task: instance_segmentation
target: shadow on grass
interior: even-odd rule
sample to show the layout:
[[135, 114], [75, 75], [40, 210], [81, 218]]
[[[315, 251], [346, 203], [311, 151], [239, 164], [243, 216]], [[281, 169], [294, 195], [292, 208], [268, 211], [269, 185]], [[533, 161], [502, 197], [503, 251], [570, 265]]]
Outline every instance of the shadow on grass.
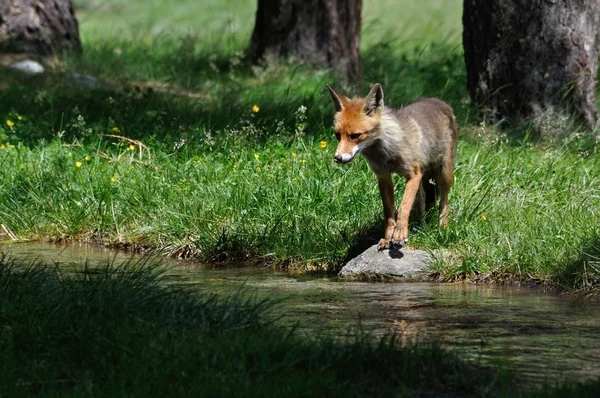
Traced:
[[586, 293], [593, 294], [598, 294], [600, 291], [600, 236], [592, 236], [581, 247], [578, 257], [563, 267], [563, 271], [557, 276], [560, 283], [567, 289], [579, 289]]
[[[383, 83], [387, 105], [401, 107], [420, 97], [438, 97], [448, 102], [454, 109], [463, 140], [478, 141], [478, 134], [494, 136], [502, 134], [511, 144], [520, 145], [524, 142], [537, 142], [540, 138], [529, 124], [513, 125], [498, 123], [481, 130], [464, 128], [476, 121], [487, 119], [484, 112], [470, 106], [462, 48], [434, 42], [410, 48], [394, 39], [380, 43], [362, 51], [364, 87], [354, 84], [344, 87], [328, 71], [316, 70], [309, 65], [281, 63], [270, 68], [256, 67], [246, 64], [235, 48], [199, 48], [197, 37], [159, 39], [152, 47], [137, 42], [101, 43], [88, 47], [81, 58], [66, 57], [56, 73], [48, 73], [43, 77], [25, 79], [5, 69], [0, 71], [0, 119], [17, 113], [36, 125], [13, 134], [0, 132], [0, 140], [19, 141], [26, 145], [36, 145], [40, 139], [49, 140], [61, 131], [66, 139], [86, 139], [86, 132], [76, 120], [81, 114], [92, 134], [110, 131], [117, 125], [122, 135], [147, 142], [157, 141], [170, 146], [183, 139], [189, 144], [202, 143], [208, 130], [212, 135], [227, 128], [263, 143], [285, 131], [289, 140], [300, 123], [307, 134], [320, 136], [330, 130], [334, 110], [324, 87], [326, 83], [332, 84], [349, 95], [365, 95], [370, 85], [376, 82]], [[66, 76], [74, 72], [92, 75], [100, 80], [96, 89], [70, 87]], [[298, 120], [296, 113], [301, 106], [307, 107], [305, 120]], [[255, 104], [261, 109], [257, 114], [251, 111]], [[587, 147], [586, 141], [578, 145]]]
[[346, 254], [341, 261], [341, 265], [345, 265], [349, 261], [356, 257], [375, 244], [377, 244], [384, 234], [383, 222], [383, 218], [380, 220], [374, 220], [367, 224], [364, 224], [359, 230], [354, 233], [352, 238], [344, 237], [348, 244], [348, 249]]
[[[245, 64], [228, 50], [215, 56], [207, 50], [190, 50], [186, 40], [166, 40], [152, 48], [134, 43], [114, 43], [87, 48], [82, 58], [67, 58], [61, 71], [32, 79], [26, 79], [2, 69], [0, 80], [0, 118], [18, 114], [31, 124], [21, 123], [6, 135], [27, 145], [35, 145], [42, 139], [49, 140], [61, 131], [65, 138], [85, 139], [87, 135], [109, 131], [117, 125], [122, 135], [139, 140], [152, 140], [172, 144], [183, 138], [188, 142], [201, 141], [205, 130], [213, 132], [227, 128], [241, 130], [241, 134], [255, 134], [258, 140], [265, 141], [277, 133], [282, 122], [292, 133], [299, 123], [305, 123], [305, 133], [320, 135], [331, 126], [333, 108], [324, 87], [326, 82], [341, 87], [327, 71], [318, 71], [307, 65], [293, 65], [284, 63], [268, 69], [253, 67]], [[447, 45], [431, 44], [427, 50], [413, 49], [406, 53], [391, 50], [391, 42], [381, 44], [363, 52], [366, 85], [381, 82], [386, 93], [386, 102], [398, 108], [422, 96], [437, 96], [449, 102], [455, 109], [459, 121], [468, 120], [469, 110], [463, 99], [467, 97], [462, 52]], [[97, 88], [72, 87], [67, 83], [72, 72], [89, 74], [98, 78]], [[365, 95], [369, 87], [343, 87], [349, 95]], [[307, 106], [306, 120], [300, 122], [295, 115], [301, 105]], [[78, 123], [79, 114], [84, 117], [85, 127]], [[252, 113], [253, 104], [261, 107], [258, 113]], [[124, 49], [119, 56], [115, 51], [116, 47]]]

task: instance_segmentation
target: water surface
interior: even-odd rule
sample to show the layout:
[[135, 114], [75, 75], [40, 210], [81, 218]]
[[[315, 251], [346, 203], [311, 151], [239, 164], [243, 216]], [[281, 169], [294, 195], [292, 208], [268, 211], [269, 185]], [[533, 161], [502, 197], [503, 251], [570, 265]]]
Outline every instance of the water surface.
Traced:
[[[311, 336], [329, 334], [344, 336], [360, 328], [376, 336], [392, 333], [400, 334], [405, 340], [421, 340], [434, 339], [446, 346], [461, 351], [467, 358], [487, 364], [499, 361], [515, 370], [526, 379], [536, 381], [569, 378], [584, 380], [600, 377], [600, 307], [596, 301], [582, 300], [538, 289], [508, 286], [460, 284], [343, 282], [335, 278], [299, 276], [266, 268], [224, 268], [220, 269], [162, 258], [161, 262], [171, 266], [168, 276], [169, 283], [185, 284], [189, 288], [205, 292], [232, 293], [243, 287], [246, 293], [274, 299], [279, 302], [277, 309], [283, 325], [297, 325], [299, 332]], [[41, 244], [13, 244], [0, 246], [0, 250], [21, 257], [35, 258], [40, 262], [60, 264], [65, 267], [82, 264], [87, 261], [92, 265], [102, 265], [110, 261], [123, 262], [140, 257], [131, 253], [115, 252], [101, 247], [75, 244], [61, 247]]]

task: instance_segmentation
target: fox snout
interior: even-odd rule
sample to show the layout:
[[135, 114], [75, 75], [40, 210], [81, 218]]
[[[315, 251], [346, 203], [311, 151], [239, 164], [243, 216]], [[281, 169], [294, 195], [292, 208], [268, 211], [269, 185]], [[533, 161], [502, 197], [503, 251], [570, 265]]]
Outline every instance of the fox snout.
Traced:
[[336, 150], [336, 154], [334, 156], [334, 161], [339, 164], [346, 164], [351, 162], [356, 156], [359, 152], [359, 147], [360, 146], [356, 145], [352, 148], [351, 152], [340, 152], [340, 148], [338, 146], [338, 150]]
[[334, 157], [334, 161], [339, 164], [343, 164], [350, 163], [348, 162], [352, 159], [348, 160], [343, 156], [345, 155], [335, 155]]

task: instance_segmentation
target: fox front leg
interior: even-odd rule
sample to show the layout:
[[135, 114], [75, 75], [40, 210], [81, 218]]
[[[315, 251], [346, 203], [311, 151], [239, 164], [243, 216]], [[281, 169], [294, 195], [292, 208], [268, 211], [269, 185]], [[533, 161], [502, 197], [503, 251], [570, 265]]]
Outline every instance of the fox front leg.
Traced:
[[396, 248], [400, 248], [408, 242], [408, 228], [409, 216], [421, 183], [422, 173], [419, 169], [412, 176], [408, 178], [401, 204], [398, 210], [397, 222], [392, 236], [391, 245]]
[[384, 238], [379, 241], [378, 248], [379, 251], [389, 248], [396, 224], [394, 217], [394, 196], [393, 183], [391, 174], [385, 174], [387, 175], [378, 176], [378, 182], [380, 194], [382, 200], [384, 213], [385, 225], [385, 233]]

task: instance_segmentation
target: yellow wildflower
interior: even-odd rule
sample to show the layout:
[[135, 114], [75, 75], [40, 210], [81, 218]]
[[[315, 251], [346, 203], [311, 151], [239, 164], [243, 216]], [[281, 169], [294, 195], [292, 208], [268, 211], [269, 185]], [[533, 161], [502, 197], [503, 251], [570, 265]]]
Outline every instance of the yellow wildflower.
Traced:
[[327, 146], [327, 142], [325, 141], [321, 141], [320, 143], [320, 147], [322, 148], [326, 148]]
[[86, 161], [90, 161], [92, 159], [88, 156], [86, 156], [85, 159]]
[[305, 159], [301, 159], [300, 162], [302, 163], [306, 163], [306, 160]]
[[481, 220], [486, 221], [487, 219], [486, 215], [484, 214], [481, 215]]
[[2, 150], [6, 148], [7, 147], [3, 144], [0, 144], [0, 150]]
[[82, 162], [79, 162], [79, 161], [75, 163], [75, 165], [78, 169], [79, 168], [82, 166]]
[[533, 163], [529, 162], [527, 166], [530, 168], [533, 167]]
[[14, 122], [9, 119], [6, 120], [6, 125], [11, 128], [14, 126]]
[[255, 104], [254, 106], [253, 104], [252, 111], [252, 112], [257, 113], [261, 110], [260, 109], [259, 106]]
[[115, 183], [117, 180], [117, 178], [113, 176], [110, 178], [111, 182]]
[[17, 115], [17, 118], [19, 121], [22, 120], [22, 116], [21, 115]]
[[131, 144], [129, 146], [129, 150], [132, 151], [135, 149], [135, 146]]
[[240, 166], [238, 164], [234, 164], [233, 167], [233, 169], [236, 169]]
[[254, 154], [254, 158], [258, 160], [260, 156], [258, 154]]
[[293, 152], [291, 156], [294, 158], [298, 157], [297, 156], [297, 154]]
[[116, 126], [112, 128], [112, 131], [116, 133], [120, 133], [120, 129]]

